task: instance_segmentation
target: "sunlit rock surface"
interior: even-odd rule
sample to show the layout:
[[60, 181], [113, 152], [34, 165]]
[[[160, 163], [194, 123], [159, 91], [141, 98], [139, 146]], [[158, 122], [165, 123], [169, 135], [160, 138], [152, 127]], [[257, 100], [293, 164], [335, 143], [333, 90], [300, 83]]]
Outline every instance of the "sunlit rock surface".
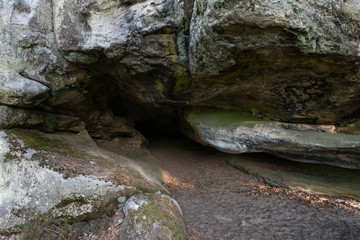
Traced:
[[[77, 134], [46, 135], [36, 131], [15, 129], [0, 132], [0, 187], [1, 191], [0, 198], [0, 232], [15, 232], [27, 221], [46, 215], [52, 218], [63, 218], [77, 221], [101, 217], [106, 213], [110, 216], [121, 209], [121, 205], [128, 197], [141, 191], [150, 192], [166, 191], [161, 185], [161, 176], [155, 165], [140, 165], [124, 155], [116, 154], [107, 149], [98, 147], [85, 132]], [[146, 159], [146, 152], [144, 152], [142, 157]], [[146, 166], [147, 172], [143, 171]], [[118, 151], [122, 148], [118, 146]]]

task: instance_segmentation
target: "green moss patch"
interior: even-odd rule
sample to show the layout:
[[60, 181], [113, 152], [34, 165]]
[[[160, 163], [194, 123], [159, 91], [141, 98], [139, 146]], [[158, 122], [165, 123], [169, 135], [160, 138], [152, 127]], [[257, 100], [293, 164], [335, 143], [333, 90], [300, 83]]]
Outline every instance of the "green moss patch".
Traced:
[[47, 137], [42, 133], [36, 130], [20, 129], [13, 129], [8, 131], [14, 134], [18, 137], [18, 138], [22, 140], [26, 146], [34, 149], [37, 150], [47, 151], [62, 154], [78, 156], [78, 157], [82, 155], [84, 153], [82, 153], [77, 149], [66, 143], [60, 140]]
[[175, 72], [176, 81], [175, 85], [173, 89], [173, 94], [175, 97], [179, 97], [183, 95], [189, 89], [191, 85], [191, 81], [190, 76], [186, 68], [184, 67], [178, 66]]
[[[134, 151], [127, 153], [120, 151], [116, 151], [115, 147], [106, 152], [101, 148], [86, 149], [78, 148], [75, 143], [67, 143], [66, 138], [62, 138], [58, 135], [45, 134], [36, 130], [12, 129], [7, 132], [12, 133], [24, 142], [25, 146], [36, 150], [43, 151], [37, 158], [41, 166], [45, 166], [63, 174], [66, 178], [71, 177], [75, 177], [79, 175], [88, 175], [97, 176], [102, 179], [108, 181], [112, 181], [120, 185], [130, 186], [132, 187], [124, 189], [123, 194], [128, 196], [139, 190], [147, 192], [165, 191], [160, 185], [147, 178], [140, 172], [135, 163], [137, 158], [144, 158], [145, 154], [142, 150], [141, 156], [135, 157], [138, 153]], [[71, 138], [77, 138], [78, 136], [74, 134]], [[82, 141], [80, 138], [74, 141]], [[145, 172], [145, 168], [139, 170]], [[90, 152], [99, 152], [93, 154]]]
[[[181, 232], [180, 226], [181, 226], [176, 220], [175, 216], [170, 215], [169, 213], [169, 209], [166, 208], [166, 204], [167, 205], [171, 204], [165, 201], [170, 201], [166, 199], [159, 199], [159, 202], [154, 201], [154, 200], [145, 205], [144, 205], [140, 207], [138, 212], [137, 213], [138, 216], [147, 217], [150, 224], [153, 225], [153, 224], [158, 222], [162, 224], [174, 233], [175, 239], [182, 239], [178, 235], [179, 232]], [[179, 217], [181, 216], [176, 216]]]
[[320, 164], [316, 164], [296, 162], [280, 159], [264, 154], [248, 154], [240, 156], [235, 156], [227, 160], [228, 164], [244, 172], [255, 176], [271, 184], [279, 186], [283, 186], [315, 193], [327, 194], [360, 198], [360, 170], [348, 169], [325, 165]]
[[233, 110], [220, 109], [212, 108], [199, 108], [193, 110], [187, 114], [186, 119], [190, 124], [200, 124], [215, 128], [222, 127], [226, 127], [229, 129], [238, 127], [240, 125], [253, 125], [261, 123], [268, 123], [272, 122], [251, 115], [251, 114], [245, 112]]

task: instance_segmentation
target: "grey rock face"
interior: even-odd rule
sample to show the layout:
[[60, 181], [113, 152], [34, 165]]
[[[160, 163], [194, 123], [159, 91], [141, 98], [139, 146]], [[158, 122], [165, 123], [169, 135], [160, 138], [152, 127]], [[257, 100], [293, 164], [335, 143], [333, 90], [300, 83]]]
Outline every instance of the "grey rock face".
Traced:
[[17, 0], [15, 1], [1, 1], [1, 17], [0, 21], [1, 31], [0, 41], [1, 55], [1, 71], [8, 70], [19, 74], [26, 78], [32, 79], [51, 87], [53, 89], [63, 85], [62, 79], [69, 69], [66, 62], [59, 52], [55, 40], [52, 23], [52, 1], [33, 0], [29, 1]]
[[[117, 126], [120, 118], [124, 123], [162, 113], [174, 116], [177, 108], [185, 106], [207, 106], [219, 108], [241, 109], [263, 118], [284, 122], [315, 124], [333, 124], [343, 127], [359, 120], [360, 93], [359, 46], [359, 5], [357, 1], [340, 2], [336, 1], [224, 1], [220, 0], [202, 1], [161, 0], [145, 1], [67, 1], [18, 0], [1, 2], [0, 69], [0, 103], [7, 106], [2, 108], [3, 115], [1, 121], [3, 127], [23, 126], [41, 128], [49, 131], [58, 130], [81, 131], [85, 126], [93, 136], [104, 138], [123, 134], [131, 136], [137, 135], [132, 124]], [[15, 106], [28, 109], [14, 109], [9, 106]], [[37, 108], [36, 112], [28, 108]], [[117, 115], [126, 115], [124, 119]]]
[[0, 128], [5, 129], [20, 127], [34, 129], [34, 128], [42, 130], [48, 132], [61, 131], [65, 131], [80, 132], [85, 129], [85, 123], [77, 118], [65, 115], [48, 113], [40, 111], [34, 110], [17, 108], [8, 106], [0, 106]]
[[[52, 1], [33, 0], [29, 1], [16, 0], [14, 1], [0, 1], [0, 105], [5, 105], [8, 107], [1, 106], [1, 111], [5, 114], [1, 116], [1, 127], [8, 128], [17, 126], [30, 127], [38, 127], [43, 125], [42, 122], [47, 122], [49, 129], [53, 129], [56, 123], [51, 121], [57, 113], [53, 108], [53, 99], [57, 94], [59, 90], [72, 86], [76, 88], [80, 82], [88, 79], [86, 72], [71, 64], [63, 57], [58, 49], [52, 23], [53, 19]], [[13, 106], [17, 108], [11, 108]]]
[[[167, 28], [174, 28], [174, 22], [172, 10], [172, 1], [140, 1], [130, 2], [134, 5], [126, 5], [120, 1], [79, 1], [75, 3], [71, 1], [56, 1], [54, 5], [54, 11], [55, 17], [54, 21], [57, 41], [61, 50], [65, 53], [67, 58], [75, 62], [81, 62], [83, 58], [75, 58], [83, 53], [94, 51], [103, 51], [106, 56], [111, 59], [121, 59], [131, 51], [125, 49], [133, 47], [135, 51], [145, 51], [148, 49], [135, 49], [141, 46], [127, 46], [130, 42], [135, 43], [143, 40], [139, 38], [146, 35], [151, 35], [158, 31], [166, 31]], [[83, 61], [83, 63], [90, 63], [97, 60], [88, 56], [89, 61]], [[153, 54], [166, 54], [162, 51], [152, 50]]]
[[184, 63], [187, 57], [185, 50], [185, 42], [183, 35], [184, 10], [182, 1], [166, 1], [162, 0], [148, 1], [79, 1], [75, 3], [71, 1], [54, 1], [54, 25], [58, 44], [66, 59], [75, 63], [89, 65], [99, 73], [110, 75], [113, 79], [119, 91], [127, 91], [122, 97], [133, 102], [155, 106], [162, 103], [166, 104], [173, 95], [172, 91], [176, 82], [176, 73], [186, 70]]
[[193, 65], [193, 74], [205, 72], [217, 72], [225, 70], [237, 63], [236, 54], [242, 51], [258, 49], [262, 47], [273, 48], [277, 47], [284, 48], [289, 47], [296, 48], [303, 53], [322, 54], [332, 54], [352, 56], [360, 56], [359, 41], [359, 18], [355, 13], [360, 11], [358, 2], [320, 1], [305, 0], [299, 1], [232, 1], [215, 0], [211, 1], [195, 1], [191, 26], [191, 49], [190, 54]]
[[35, 112], [29, 110], [19, 109], [11, 107], [5, 106], [0, 106], [0, 124], [1, 128], [9, 128], [22, 126], [33, 127], [37, 127], [45, 122], [45, 116], [35, 111]]
[[[23, 126], [43, 129], [81, 131], [85, 126], [93, 136], [104, 138], [122, 135], [137, 136], [131, 120], [146, 118], [155, 115], [158, 119], [165, 115], [174, 117], [177, 109], [186, 106], [203, 106], [244, 110], [262, 118], [285, 122], [312, 124], [333, 124], [343, 127], [359, 120], [360, 93], [360, 74], [359, 3], [355, 1], [340, 2], [336, 1], [224, 1], [220, 0], [202, 1], [163, 0], [141, 1], [102, 1], [98, 0], [70, 1], [17, 0], [1, 2], [0, 69], [0, 103], [29, 109], [14, 109], [8, 106], [1, 109], [4, 113], [1, 122], [3, 127]], [[124, 123], [119, 127], [117, 119]]]
[[3, 72], [4, 75], [0, 76], [0, 103], [3, 104], [17, 106], [24, 106], [28, 105], [33, 106], [45, 100], [49, 91], [49, 88], [42, 84], [32, 80], [25, 78], [18, 74], [14, 72], [8, 72], [10, 73]]
[[[359, 91], [359, 4], [355, 1], [340, 2], [336, 1], [222, 1], [218, 0], [206, 1], [159, 0], [149, 1], [44, 1], [36, 0], [28, 2], [20, 1], [2, 2], [1, 35], [3, 91], [11, 95], [3, 97], [4, 104], [39, 104], [47, 110], [58, 111], [80, 118], [90, 127], [99, 123], [88, 119], [93, 114], [83, 114], [92, 108], [100, 111], [104, 118], [118, 112], [124, 113], [131, 118], [145, 118], [157, 114], [174, 113], [174, 109], [188, 105], [243, 109], [277, 121], [346, 125], [358, 119]], [[58, 99], [64, 98], [63, 92], [72, 91], [84, 96], [99, 86], [99, 82], [109, 82], [100, 86], [107, 89], [105, 93], [97, 92], [95, 98], [103, 97], [103, 105], [88, 101], [72, 107], [56, 105]], [[35, 86], [28, 92], [15, 86], [9, 87], [9, 82], [13, 82], [25, 81]]]
[[98, 180], [92, 176], [79, 175], [75, 177], [69, 178], [51, 168], [45, 167], [39, 163], [41, 156], [41, 151], [26, 147], [21, 139], [16, 138], [1, 131], [0, 134], [0, 175], [1, 173], [0, 186], [1, 191], [0, 198], [0, 232], [21, 224], [37, 215], [50, 212], [55, 217], [68, 217], [75, 218], [93, 214], [106, 204], [110, 199], [102, 201], [112, 195], [117, 195], [125, 188], [114, 183]]
[[147, 173], [129, 158], [101, 148], [94, 143], [86, 131], [76, 134], [46, 135], [36, 131], [16, 129], [12, 130], [0, 131], [0, 223], [0, 233], [8, 231], [14, 231], [14, 227], [18, 227], [28, 221], [45, 214], [52, 219], [62, 218], [77, 221], [94, 218], [101, 217], [105, 214], [111, 215], [120, 209], [122, 202], [139, 191], [156, 192], [165, 190], [159, 184], [160, 180], [156, 177]]
[[354, 2], [324, 1], [219, 1], [195, 1], [191, 22], [190, 39], [190, 67], [192, 75], [196, 78], [193, 85], [194, 92], [193, 101], [194, 105], [249, 109], [275, 120], [319, 124], [340, 123], [345, 119], [358, 114], [359, 108], [349, 106], [350, 101], [358, 106], [359, 78], [360, 35], [358, 17], [354, 15], [354, 11], [359, 11], [359, 4]]

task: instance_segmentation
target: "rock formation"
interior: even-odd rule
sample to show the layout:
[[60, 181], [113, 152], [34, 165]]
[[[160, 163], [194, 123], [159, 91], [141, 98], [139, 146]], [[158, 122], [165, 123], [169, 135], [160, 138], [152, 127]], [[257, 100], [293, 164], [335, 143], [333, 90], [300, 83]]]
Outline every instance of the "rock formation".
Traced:
[[330, 125], [314, 125], [286, 123], [271, 121], [266, 121], [240, 114], [233, 110], [231, 111], [227, 110], [223, 111], [218, 110], [198, 109], [187, 114], [186, 121], [192, 126], [192, 132], [185, 130], [190, 137], [206, 145], [213, 146], [222, 151], [233, 153], [258, 152], [266, 152], [280, 157], [303, 162], [322, 163], [342, 167], [360, 169], [360, 163], [359, 158], [360, 154], [359, 142], [360, 138], [358, 135], [352, 135], [335, 133], [335, 127]]
[[[264, 151], [294, 160], [317, 162], [352, 168], [360, 168], [360, 138], [359, 133], [360, 109], [360, 3], [356, 0], [339, 1], [335, 0], [301, 0], [297, 1], [269, 0], [207, 0], [81, 0], [76, 1], [64, 0], [0, 0], [0, 116], [2, 161], [0, 170], [10, 179], [9, 170], [20, 179], [23, 175], [15, 173], [29, 167], [35, 175], [54, 176], [58, 183], [44, 187], [34, 183], [35, 189], [50, 189], [54, 191], [62, 186], [67, 186], [70, 195], [54, 196], [47, 207], [28, 205], [26, 198], [9, 200], [9, 205], [0, 205], [0, 210], [9, 218], [0, 219], [1, 230], [23, 223], [35, 212], [51, 212], [54, 206], [70, 199], [78, 208], [91, 207], [91, 213], [101, 214], [97, 207], [114, 201], [113, 195], [130, 197], [138, 191], [132, 190], [123, 195], [123, 185], [111, 178], [109, 183], [92, 178], [100, 171], [76, 172], [68, 179], [61, 172], [68, 167], [58, 167], [44, 160], [50, 158], [49, 151], [57, 158], [76, 163], [78, 157], [47, 149], [37, 150], [22, 144], [28, 136], [18, 136], [9, 128], [29, 128], [51, 133], [62, 131], [88, 135], [97, 139], [122, 141], [128, 145], [140, 147], [146, 140], [136, 129], [135, 122], [150, 120], [162, 123], [181, 119], [183, 132], [201, 143], [213, 146], [220, 150], [235, 153]], [[77, 187], [82, 184], [89, 184], [87, 193], [97, 195], [90, 201], [83, 196], [80, 204], [77, 200], [82, 193]], [[0, 182], [0, 188], [12, 191], [13, 187]], [[109, 195], [109, 199], [98, 205], [97, 200]], [[96, 187], [98, 183], [107, 186], [101, 191]], [[88, 155], [89, 164], [98, 155]], [[6, 215], [14, 210], [22, 212], [17, 215]], [[127, 184], [137, 190], [135, 181]], [[124, 175], [124, 180], [136, 177]], [[66, 209], [60, 208], [61, 214], [66, 214]], [[152, 189], [149, 193], [153, 194], [158, 190]], [[154, 198], [147, 195], [138, 198]], [[162, 201], [158, 196], [154, 202]]]

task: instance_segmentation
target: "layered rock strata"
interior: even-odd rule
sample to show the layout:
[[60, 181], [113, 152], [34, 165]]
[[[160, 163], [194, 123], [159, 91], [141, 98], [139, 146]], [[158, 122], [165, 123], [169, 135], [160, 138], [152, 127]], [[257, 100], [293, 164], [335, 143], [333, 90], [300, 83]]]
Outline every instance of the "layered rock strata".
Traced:
[[185, 120], [190, 124], [190, 128], [184, 128], [184, 132], [194, 140], [204, 144], [212, 146], [222, 151], [232, 153], [261, 152], [265, 152], [288, 159], [305, 162], [320, 163], [342, 167], [360, 169], [360, 136], [336, 133], [334, 126], [324, 125], [312, 125], [284, 123], [265, 120], [247, 116], [242, 113], [233, 111], [198, 109], [187, 114]]

